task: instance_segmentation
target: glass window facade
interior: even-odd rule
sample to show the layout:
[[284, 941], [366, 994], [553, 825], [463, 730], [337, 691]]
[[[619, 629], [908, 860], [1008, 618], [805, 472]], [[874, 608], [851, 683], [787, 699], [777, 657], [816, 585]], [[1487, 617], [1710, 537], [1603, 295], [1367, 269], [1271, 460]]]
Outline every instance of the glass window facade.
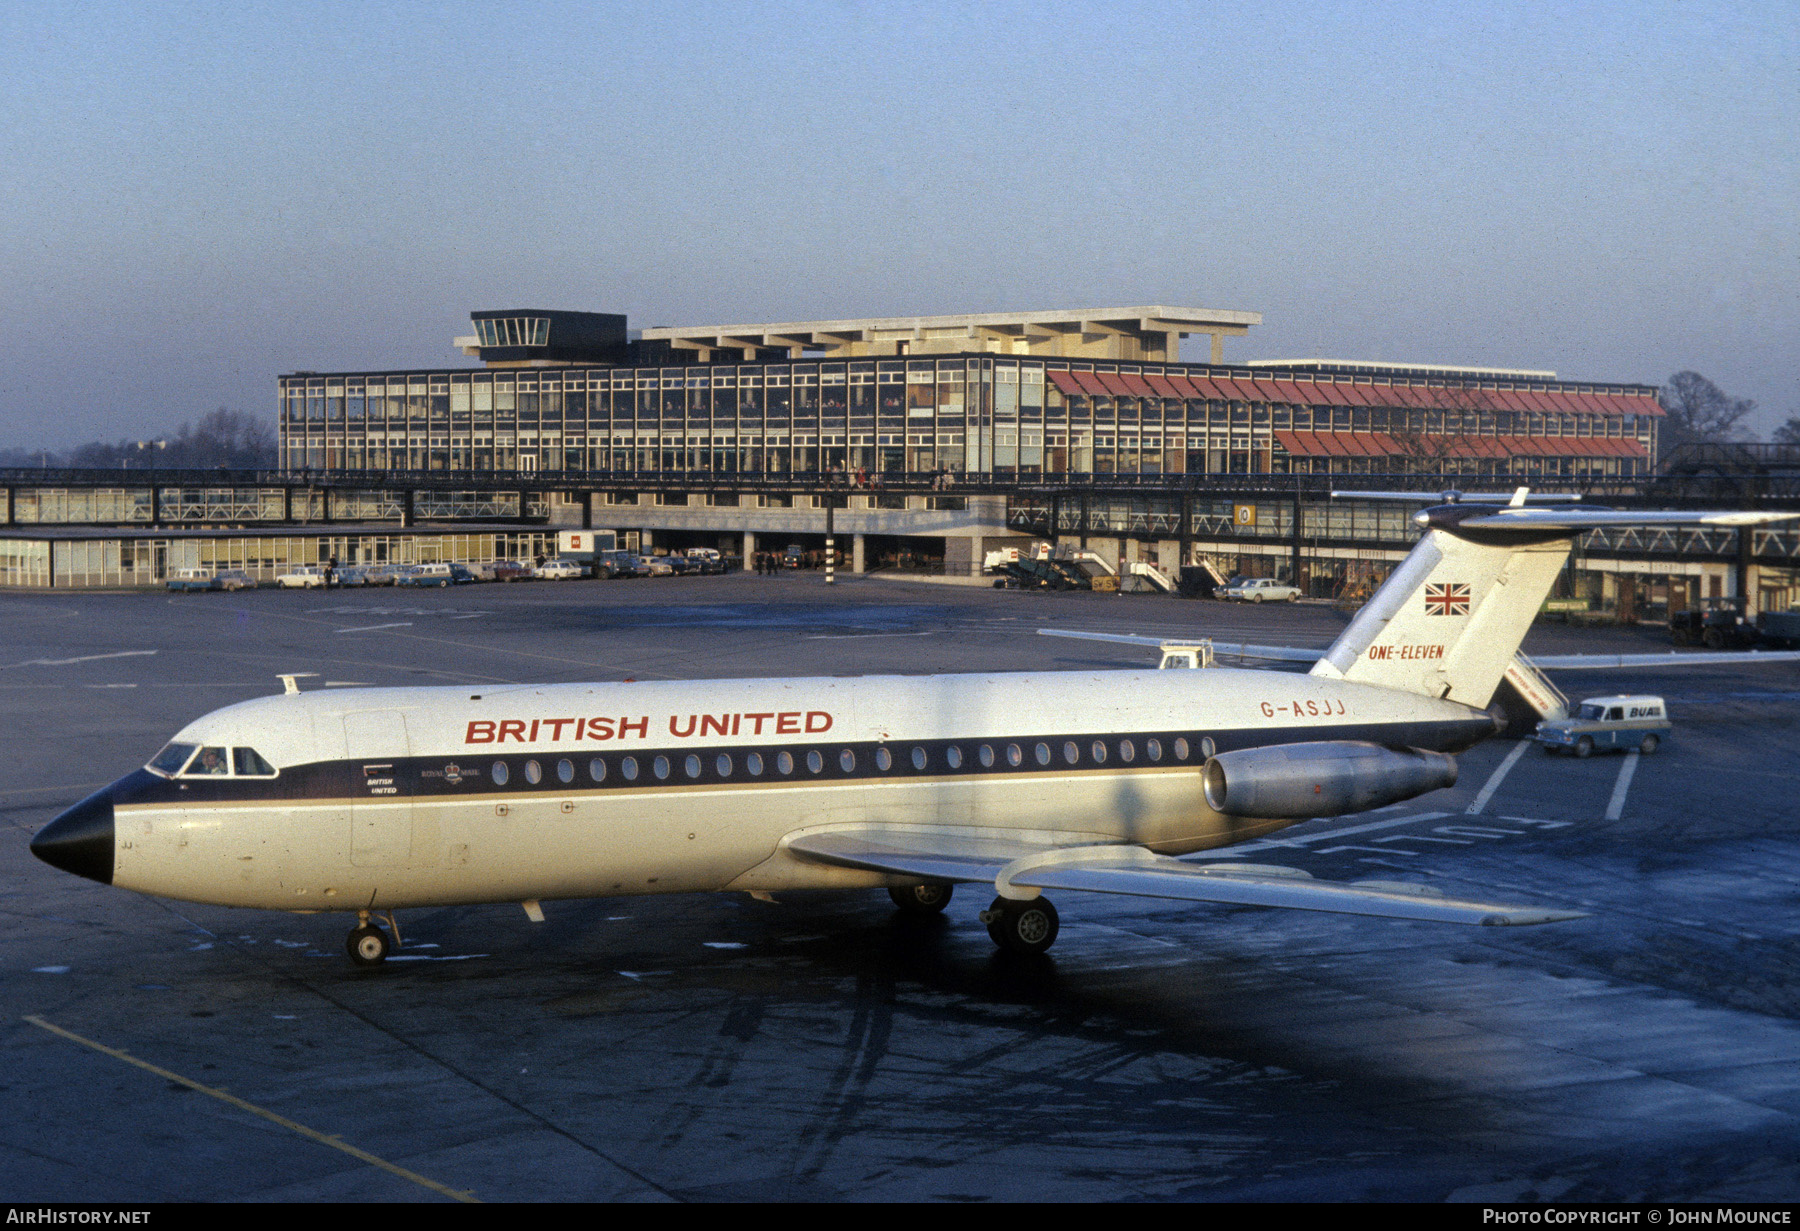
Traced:
[[[1647, 389], [1639, 387], [1286, 374], [1188, 365], [1130, 364], [965, 355], [949, 357], [623, 368], [556, 367], [383, 374], [291, 375], [279, 380], [281, 464], [288, 471], [436, 471], [519, 474], [808, 476], [831, 472], [1012, 477], [1095, 475], [1429, 473], [1476, 477], [1601, 478], [1648, 474], [1658, 424]], [[477, 321], [482, 336], [537, 338], [538, 317]]]

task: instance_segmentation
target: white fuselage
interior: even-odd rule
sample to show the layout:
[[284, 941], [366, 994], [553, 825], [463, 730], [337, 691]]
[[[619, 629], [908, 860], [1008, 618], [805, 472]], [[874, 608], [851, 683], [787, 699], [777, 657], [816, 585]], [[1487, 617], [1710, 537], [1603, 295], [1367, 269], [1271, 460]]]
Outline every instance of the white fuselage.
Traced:
[[273, 777], [172, 778], [142, 771], [114, 787], [115, 885], [160, 895], [219, 904], [295, 910], [350, 910], [664, 892], [883, 885], [893, 877], [804, 861], [785, 852], [784, 839], [830, 826], [933, 827], [1020, 837], [1044, 845], [1133, 844], [1170, 854], [1232, 844], [1294, 822], [1226, 817], [1206, 806], [1199, 775], [1210, 753], [1267, 744], [1349, 738], [1454, 751], [1492, 732], [1487, 715], [1463, 705], [1340, 680], [1260, 671], [1213, 669], [323, 691], [246, 701], [200, 718], [174, 737], [181, 744], [253, 749], [276, 771]]

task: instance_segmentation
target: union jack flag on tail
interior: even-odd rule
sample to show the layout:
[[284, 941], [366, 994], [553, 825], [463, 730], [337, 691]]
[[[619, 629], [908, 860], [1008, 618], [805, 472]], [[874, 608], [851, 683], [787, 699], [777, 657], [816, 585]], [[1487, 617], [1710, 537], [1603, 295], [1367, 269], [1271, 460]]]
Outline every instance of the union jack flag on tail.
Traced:
[[1465, 615], [1469, 614], [1470, 598], [1470, 586], [1466, 583], [1430, 583], [1425, 588], [1425, 606], [1428, 614], [1444, 616]]

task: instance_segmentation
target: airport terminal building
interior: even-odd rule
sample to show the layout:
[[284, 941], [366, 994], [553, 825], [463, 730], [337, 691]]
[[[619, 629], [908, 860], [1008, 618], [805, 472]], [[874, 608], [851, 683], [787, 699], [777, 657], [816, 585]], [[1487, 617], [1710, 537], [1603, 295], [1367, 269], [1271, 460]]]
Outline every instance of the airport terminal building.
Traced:
[[[1223, 342], [1261, 323], [1259, 313], [1151, 305], [1087, 310], [651, 328], [630, 339], [623, 315], [540, 310], [476, 312], [472, 334], [454, 342], [482, 368], [289, 374], [279, 377], [281, 463], [290, 472], [400, 471], [631, 478], [642, 476], [946, 475], [1007, 483], [1073, 476], [1450, 474], [1484, 478], [1627, 478], [1648, 473], [1657, 449], [1658, 406], [1652, 385], [1559, 382], [1553, 372], [1308, 359], [1224, 364]], [[1210, 363], [1178, 363], [1180, 337], [1209, 337]]]

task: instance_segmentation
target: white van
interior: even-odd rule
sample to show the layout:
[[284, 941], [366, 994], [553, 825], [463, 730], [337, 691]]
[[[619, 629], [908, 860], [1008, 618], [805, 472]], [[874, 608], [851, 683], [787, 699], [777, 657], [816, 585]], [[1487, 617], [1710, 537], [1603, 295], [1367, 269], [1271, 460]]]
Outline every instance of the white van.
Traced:
[[318, 566], [294, 566], [276, 575], [276, 584], [282, 588], [326, 588], [326, 569]]

